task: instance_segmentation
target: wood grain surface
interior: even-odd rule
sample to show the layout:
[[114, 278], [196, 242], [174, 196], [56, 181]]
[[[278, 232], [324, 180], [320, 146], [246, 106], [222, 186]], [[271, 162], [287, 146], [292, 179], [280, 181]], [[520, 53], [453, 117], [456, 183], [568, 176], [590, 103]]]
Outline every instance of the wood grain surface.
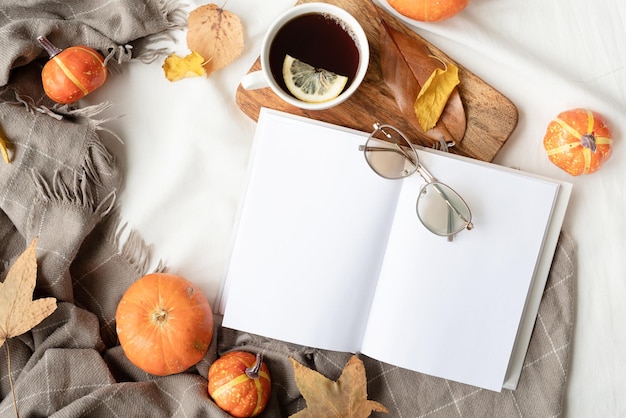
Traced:
[[[463, 140], [450, 150], [454, 153], [485, 161], [492, 161], [515, 128], [518, 120], [518, 111], [514, 104], [506, 97], [408, 28], [390, 14], [374, 5], [370, 0], [323, 0], [343, 8], [353, 15], [363, 27], [367, 35], [370, 46], [370, 61], [368, 71], [362, 84], [352, 97], [343, 103], [328, 110], [308, 111], [294, 107], [282, 101], [268, 88], [253, 90], [246, 90], [239, 86], [236, 95], [237, 104], [244, 113], [254, 120], [258, 120], [261, 106], [311, 118], [367, 132], [371, 131], [372, 123], [376, 121], [391, 124], [403, 130], [414, 143], [421, 144], [411, 125], [405, 122], [392, 94], [383, 80], [379, 52], [379, 35], [382, 28], [380, 19], [381, 15], [387, 24], [426, 44], [434, 56], [458, 65], [460, 82], [459, 91], [465, 108], [467, 127]], [[260, 61], [258, 58], [249, 71], [260, 70]], [[313, 0], [300, 0], [297, 4], [309, 2]]]

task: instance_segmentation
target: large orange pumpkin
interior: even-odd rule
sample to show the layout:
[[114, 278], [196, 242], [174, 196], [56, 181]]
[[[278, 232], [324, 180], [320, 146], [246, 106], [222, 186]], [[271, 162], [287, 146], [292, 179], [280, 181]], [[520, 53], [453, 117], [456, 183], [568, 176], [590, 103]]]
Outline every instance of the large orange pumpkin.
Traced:
[[128, 288], [118, 305], [116, 313], [116, 329], [121, 346], [128, 359], [139, 368], [153, 375], [163, 376], [181, 372], [196, 364], [204, 357], [212, 340], [214, 323], [212, 310], [205, 296], [199, 288], [184, 278], [176, 275], [163, 273], [153, 273], [142, 277]]
[[452, 17], [461, 11], [469, 4], [470, 0], [388, 0], [389, 5], [403, 15], [412, 19], [426, 22], [443, 20]]
[[261, 353], [256, 355], [248, 352], [233, 351], [224, 355], [215, 361], [209, 369], [208, 378], [208, 392], [218, 406], [235, 417], [253, 417], [259, 415], [267, 405], [271, 392], [271, 380], [267, 365], [263, 362]]
[[103, 85], [107, 78], [108, 73], [102, 55], [90, 47], [84, 46], [73, 46], [62, 50], [53, 45], [47, 38], [42, 36], [37, 38], [51, 57], [42, 70], [42, 83], [46, 95], [55, 102], [63, 104], [71, 104]]
[[544, 148], [551, 162], [573, 176], [592, 173], [596, 171], [610, 158], [612, 151], [612, 132], [601, 115], [588, 109], [576, 108], [561, 113], [549, 123], [544, 139]]

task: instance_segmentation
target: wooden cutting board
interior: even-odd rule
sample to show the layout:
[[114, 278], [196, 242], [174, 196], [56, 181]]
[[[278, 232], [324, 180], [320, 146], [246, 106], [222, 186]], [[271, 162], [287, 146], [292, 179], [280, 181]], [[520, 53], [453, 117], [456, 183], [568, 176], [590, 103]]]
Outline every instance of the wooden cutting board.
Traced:
[[[391, 92], [386, 85], [382, 76], [379, 48], [379, 33], [383, 29], [380, 22], [379, 12], [383, 15], [387, 24], [426, 44], [432, 53], [446, 61], [453, 62], [458, 66], [460, 82], [459, 91], [465, 108], [467, 127], [463, 140], [451, 149], [452, 152], [485, 161], [492, 161], [515, 128], [518, 120], [518, 110], [511, 101], [440, 50], [422, 38], [384, 10], [377, 7], [369, 0], [324, 0], [343, 8], [353, 15], [363, 27], [367, 35], [370, 46], [370, 60], [368, 72], [362, 84], [352, 97], [343, 103], [330, 109], [318, 111], [307, 111], [292, 106], [282, 101], [268, 88], [253, 90], [246, 90], [239, 86], [236, 95], [237, 104], [244, 113], [254, 120], [257, 120], [262, 106], [367, 132], [371, 131], [372, 123], [376, 121], [391, 124], [401, 129], [411, 138], [415, 136], [413, 128], [405, 122]], [[260, 61], [258, 58], [249, 71], [260, 70]], [[300, 0], [297, 4], [309, 2], [314, 0]]]

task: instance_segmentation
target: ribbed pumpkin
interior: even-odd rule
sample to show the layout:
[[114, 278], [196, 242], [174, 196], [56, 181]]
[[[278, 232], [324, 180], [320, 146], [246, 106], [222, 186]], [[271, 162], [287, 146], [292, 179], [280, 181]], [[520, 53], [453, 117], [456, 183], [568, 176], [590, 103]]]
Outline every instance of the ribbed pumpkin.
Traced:
[[152, 273], [140, 278], [127, 289], [118, 305], [116, 313], [116, 329], [122, 349], [131, 362], [148, 373], [160, 376], [170, 375], [184, 371], [197, 363], [204, 357], [212, 340], [214, 323], [212, 310], [205, 296], [199, 288], [186, 279], [178, 275], [162, 273]]
[[73, 46], [62, 50], [53, 45], [47, 38], [42, 36], [37, 38], [51, 57], [42, 70], [42, 82], [44, 90], [47, 96], [54, 101], [61, 104], [71, 104], [103, 85], [107, 78], [108, 73], [102, 55], [92, 48], [85, 46]]
[[271, 379], [267, 365], [263, 362], [262, 355], [239, 351], [231, 351], [218, 359], [210, 366], [208, 374], [208, 392], [218, 406], [235, 417], [253, 417], [259, 415], [267, 405], [271, 392]]
[[415, 20], [428, 22], [431, 21], [439, 21], [450, 18], [460, 12], [469, 4], [470, 0], [388, 0], [388, 4], [401, 14]]
[[549, 158], [554, 164], [573, 176], [593, 173], [599, 169], [610, 157], [612, 153], [612, 132], [601, 115], [588, 109], [576, 108], [561, 113], [549, 123], [544, 139], [544, 148]]

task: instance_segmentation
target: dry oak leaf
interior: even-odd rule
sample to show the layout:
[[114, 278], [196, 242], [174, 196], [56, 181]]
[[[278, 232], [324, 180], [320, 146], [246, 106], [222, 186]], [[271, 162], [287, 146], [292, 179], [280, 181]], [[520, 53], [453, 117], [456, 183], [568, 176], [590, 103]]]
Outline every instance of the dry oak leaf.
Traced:
[[44, 298], [32, 300], [34, 290], [36, 283], [37, 270], [36, 249], [37, 239], [35, 238], [30, 245], [17, 259], [10, 269], [3, 283], [0, 283], [0, 348], [7, 339], [21, 335], [30, 330], [50, 315], [57, 307], [55, 298]]
[[204, 59], [198, 52], [193, 52], [183, 57], [181, 57], [173, 53], [166, 58], [162, 67], [167, 79], [172, 82], [187, 78], [200, 76], [206, 73], [203, 67]]
[[364, 363], [355, 355], [350, 358], [337, 381], [332, 381], [321, 374], [304, 366], [290, 358], [294, 371], [296, 383], [308, 406], [290, 417], [297, 418], [340, 417], [363, 418], [370, 416], [372, 412], [388, 413], [387, 409], [380, 403], [367, 399], [367, 382]]
[[198, 53], [205, 58], [204, 68], [208, 76], [215, 71], [225, 67], [236, 59], [243, 52], [244, 42], [243, 26], [238, 16], [221, 8], [215, 4], [208, 4], [199, 7], [190, 12], [187, 22], [187, 45], [190, 50]]

